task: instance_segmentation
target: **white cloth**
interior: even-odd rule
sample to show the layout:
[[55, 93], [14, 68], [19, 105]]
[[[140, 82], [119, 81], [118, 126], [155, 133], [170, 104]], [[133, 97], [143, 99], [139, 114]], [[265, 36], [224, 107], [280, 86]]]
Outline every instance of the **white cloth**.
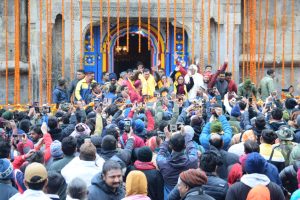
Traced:
[[240, 142], [240, 143], [232, 145], [228, 150], [229, 153], [232, 153], [238, 155], [239, 157], [243, 155], [244, 153], [244, 142]]
[[22, 194], [18, 193], [11, 197], [9, 200], [51, 200], [43, 191], [39, 191], [28, 189]]
[[[196, 98], [197, 94], [197, 91], [202, 87], [204, 87], [203, 76], [201, 74], [197, 73], [193, 74], [195, 75], [192, 75], [194, 83], [194, 85], [188, 93], [188, 97], [189, 101], [191, 101]], [[188, 84], [190, 80], [190, 78], [188, 74], [186, 74], [184, 80], [185, 78], [185, 83]]]
[[91, 181], [94, 176], [102, 171], [102, 168], [105, 161], [104, 159], [98, 156], [97, 155], [96, 161], [88, 161], [80, 160], [79, 157], [76, 157], [65, 166], [61, 171], [62, 176], [65, 178], [67, 184], [68, 184], [75, 178], [81, 178], [87, 185], [87, 187], [91, 185]]

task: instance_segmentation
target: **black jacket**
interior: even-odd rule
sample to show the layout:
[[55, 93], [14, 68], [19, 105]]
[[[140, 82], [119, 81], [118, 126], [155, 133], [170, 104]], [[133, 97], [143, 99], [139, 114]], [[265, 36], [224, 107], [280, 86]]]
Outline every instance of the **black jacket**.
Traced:
[[133, 165], [128, 167], [127, 172], [128, 173], [133, 170], [138, 170], [142, 171], [145, 175], [147, 179], [148, 197], [149, 197], [153, 200], [163, 200], [164, 198], [164, 183], [163, 178], [161, 174], [157, 169], [145, 170], [144, 170], [137, 168]]
[[289, 191], [291, 193], [298, 189], [297, 174], [297, 172], [300, 167], [300, 161], [296, 161], [294, 164], [286, 167], [280, 172], [279, 176], [282, 182], [283, 187]]
[[91, 186], [88, 189], [89, 193], [88, 194], [88, 200], [99, 200], [97, 199], [106, 200], [120, 200], [125, 197], [125, 191], [121, 184], [119, 188], [114, 192], [113, 191], [105, 182], [101, 177], [101, 174], [97, 174], [92, 180], [91, 182]]
[[215, 199], [208, 195], [204, 193], [201, 187], [200, 185], [200, 187], [196, 187], [189, 190], [186, 195], [181, 199], [183, 200], [215, 200]]
[[61, 142], [63, 138], [62, 131], [62, 129], [58, 128], [54, 128], [56, 129], [49, 130], [49, 134], [50, 134], [53, 141], [56, 140], [60, 141]]
[[225, 200], [226, 194], [228, 190], [228, 185], [226, 181], [218, 177], [211, 173], [206, 172], [208, 179], [207, 183], [204, 185], [202, 185], [202, 189], [203, 189], [205, 193], [214, 198], [217, 200]]

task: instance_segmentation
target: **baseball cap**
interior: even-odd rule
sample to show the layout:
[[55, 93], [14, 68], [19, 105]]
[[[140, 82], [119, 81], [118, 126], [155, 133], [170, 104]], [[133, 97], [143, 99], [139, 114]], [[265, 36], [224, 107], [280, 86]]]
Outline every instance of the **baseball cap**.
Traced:
[[[25, 181], [29, 183], [40, 183], [47, 179], [48, 176], [46, 168], [42, 164], [34, 162], [28, 165], [25, 170]], [[38, 178], [33, 178], [36, 177]]]

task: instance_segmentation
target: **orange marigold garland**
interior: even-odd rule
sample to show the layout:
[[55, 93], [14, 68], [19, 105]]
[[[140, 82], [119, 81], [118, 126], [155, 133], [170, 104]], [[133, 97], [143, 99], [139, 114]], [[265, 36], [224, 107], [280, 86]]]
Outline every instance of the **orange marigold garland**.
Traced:
[[[80, 0], [79, 2], [80, 6], [79, 4], [80, 8], [79, 7], [80, 12], [80, 69], [83, 69], [83, 36], [82, 38], [83, 29], [82, 31], [83, 26], [82, 11], [82, 0]], [[102, 7], [100, 7], [100, 10], [102, 10]], [[101, 46], [100, 44], [100, 48], [101, 50]], [[101, 17], [100, 18], [101, 20]]]
[[202, 73], [204, 66], [204, 11], [205, 13], [204, 6], [204, 0], [202, 0], [201, 9], [201, 36], [200, 34], [201, 42], [201, 47], [200, 62], [200, 70]]
[[27, 48], [28, 58], [28, 103], [32, 102], [32, 97], [31, 74], [31, 62], [30, 47], [31, 43], [30, 32], [31, 29], [30, 24], [31, 13], [30, 12], [30, 0], [28, 0], [27, 9], [28, 9], [27, 20], [27, 24], [28, 32], [27, 36], [28, 44]]
[[42, 24], [43, 6], [43, 0], [40, 0], [39, 11], [40, 22], [39, 27], [40, 30], [39, 31], [39, 64], [39, 80], [39, 96], [40, 104], [44, 103], [43, 102], [43, 89], [44, 91], [43, 84], [43, 45], [42, 43], [43, 39], [42, 28]]
[[218, 19], [217, 33], [218, 41], [217, 45], [218, 43], [217, 52], [218, 55], [217, 60], [217, 66], [220, 66], [220, 0], [218, 0], [218, 5], [217, 5], [218, 7], [217, 11], [218, 15], [217, 21]]
[[258, 59], [257, 68], [259, 79], [260, 79], [262, 74], [260, 70], [260, 51], [261, 47], [260, 46], [261, 30], [261, 26], [262, 22], [261, 23], [262, 13], [262, 0], [260, 0], [259, 3], [259, 16], [258, 23], [259, 21], [258, 26], [258, 52], [257, 56], [258, 54]]
[[243, 18], [244, 19], [243, 22], [243, 55], [242, 70], [242, 81], [244, 81], [245, 75], [245, 66], [246, 68], [245, 61], [245, 56], [246, 52], [245, 48], [246, 38], [246, 32], [245, 34], [246, 30], [246, 7], [247, 3], [246, 5], [246, 0], [244, 0], [243, 4], [244, 2]]
[[232, 29], [233, 27], [232, 35], [233, 33], [232, 42], [233, 40], [232, 49], [232, 77], [236, 76], [235, 75], [235, 34], [236, 36], [235, 31], [235, 26], [236, 10], [236, 0], [232, 0], [234, 1], [233, 6], [233, 10], [234, 14], [233, 19], [233, 25]]
[[256, 67], [255, 62], [256, 48], [256, 0], [251, 0], [250, 5], [250, 42], [250, 75], [252, 79], [252, 80], [256, 85]]
[[292, 33], [292, 46], [291, 55], [292, 53], [291, 57], [292, 55], [291, 60], [291, 73], [290, 71], [291, 77], [291, 85], [294, 85], [294, 35], [295, 19], [294, 4], [294, 0], [292, 0], [291, 5], [292, 9], [291, 7], [292, 11], [292, 31], [291, 29]]
[[100, 7], [99, 12], [100, 10], [100, 17], [99, 15], [100, 21], [100, 27], [99, 25], [100, 30], [99, 33], [100, 31], [100, 35], [99, 44], [101, 54], [102, 52], [102, 45], [103, 29], [103, 0], [101, 0], [99, 1]]
[[167, 0], [167, 10], [166, 25], [167, 32], [166, 37], [166, 45], [167, 49], [166, 47], [166, 52], [169, 52], [169, 35], [170, 35], [169, 31], [169, 27], [170, 13], [170, 3], [169, 1], [171, 0]]
[[62, 54], [61, 69], [61, 75], [63, 79], [65, 75], [65, 19], [64, 15], [65, 17], [64, 12], [64, 0], [62, 0], [62, 52], [61, 56]]
[[14, 82], [15, 88], [14, 92], [15, 92], [14, 98], [15, 96], [14, 103], [19, 105], [20, 101], [20, 62], [19, 64], [20, 58], [20, 18], [20, 4], [19, 0], [15, 0], [15, 22], [15, 42], [14, 46], [15, 50], [15, 77]]
[[283, 89], [285, 86], [285, 40], [286, 24], [286, 0], [283, 0], [283, 8], [282, 25], [282, 71], [281, 78], [282, 78], [281, 85]]
[[208, 25], [207, 23], [208, 31], [208, 35], [207, 39], [208, 43], [207, 46], [207, 55], [209, 65], [210, 63], [210, 18], [211, 18], [210, 14], [210, 10], [211, 0], [208, 0], [208, 19], [207, 21]]
[[265, 17], [265, 23], [264, 38], [264, 49], [262, 61], [262, 70], [261, 75], [265, 74], [264, 73], [265, 56], [266, 52], [266, 43], [267, 37], [268, 21], [268, 0], [266, 0], [266, 4], [265, 8], [266, 6]]
[[277, 21], [277, 3], [276, 3], [277, 1], [275, 0], [274, 3], [274, 18], [273, 16], [274, 24], [274, 40], [273, 55], [273, 69], [275, 69], [276, 65], [276, 37]]
[[158, 46], [158, 53], [160, 53], [160, 44], [159, 40], [160, 32], [160, 0], [158, 0], [158, 6], [157, 15], [158, 13], [157, 20], [157, 26], [158, 32], [157, 36]]
[[72, 81], [74, 77], [74, 25], [73, 18], [74, 20], [73, 4], [73, 0], [71, 0], [71, 10], [70, 8], [71, 12], [70, 20], [71, 22], [71, 56], [70, 60], [71, 58], [70, 65], [70, 77]]
[[8, 81], [8, 0], [5, 0], [4, 3], [4, 9], [5, 25], [5, 70], [6, 68], [5, 73], [5, 82], [6, 82], [5, 86], [6, 90], [5, 89], [6, 93], [6, 99], [5, 101], [7, 106], [8, 102], [8, 99], [9, 95], [8, 86], [9, 82]]
[[50, 0], [49, 11], [49, 98], [48, 103], [51, 103], [52, 99], [52, 25], [51, 21], [52, 17], [52, 0]]

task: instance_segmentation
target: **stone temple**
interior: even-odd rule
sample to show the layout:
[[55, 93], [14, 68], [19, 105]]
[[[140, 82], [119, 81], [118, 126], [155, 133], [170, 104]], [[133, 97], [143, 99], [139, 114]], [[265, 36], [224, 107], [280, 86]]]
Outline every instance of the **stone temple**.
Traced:
[[[49, 81], [51, 81], [53, 89], [62, 73], [62, 63], [64, 63], [65, 78], [69, 81], [81, 64], [84, 69], [96, 72], [96, 80], [101, 80], [102, 72], [106, 71], [119, 73], [129, 68], [134, 68], [137, 61], [142, 61], [146, 67], [156, 66], [158, 59], [168, 75], [174, 68], [174, 54], [176, 53], [190, 65], [193, 60], [203, 66], [211, 64], [215, 70], [222, 64], [227, 56], [229, 61], [229, 71], [234, 71], [234, 79], [238, 82], [242, 82], [243, 64], [247, 64], [251, 41], [248, 39], [251, 31], [248, 22], [249, 13], [244, 12], [248, 0], [142, 0], [106, 0], [102, 0], [102, 8], [99, 0], [19, 0], [20, 60], [20, 79], [21, 103], [28, 103], [28, 80], [32, 81], [32, 101], [38, 101], [40, 91], [39, 82], [43, 81], [43, 89], [45, 95], [46, 82], [46, 67], [49, 62], [49, 52], [53, 51], [51, 55], [52, 71]], [[275, 80], [279, 92], [282, 87], [281, 75], [282, 71], [283, 46], [284, 50], [285, 81], [283, 87], [287, 88], [291, 83], [291, 64], [293, 59], [296, 91], [300, 92], [298, 75], [300, 74], [299, 66], [300, 62], [300, 17], [298, 12], [292, 13], [292, 6], [295, 12], [300, 9], [300, 0], [278, 0], [274, 1], [266, 0], [256, 0], [255, 41], [255, 61], [262, 63], [263, 57], [265, 69], [275, 66], [277, 76]], [[15, 50], [15, 4], [16, 0], [7, 0], [7, 17], [4, 7], [6, 0], [0, 0], [0, 25], [1, 29], [0, 42], [1, 49], [0, 54], [0, 105], [5, 103], [5, 83], [6, 61], [8, 59], [9, 91], [9, 102], [13, 103], [14, 87]], [[127, 17], [129, 17], [129, 36], [127, 39]], [[31, 79], [27, 79], [29, 66], [32, 73]], [[41, 62], [43, 69], [42, 78], [40, 74], [40, 66]], [[47, 41], [51, 37], [51, 51]], [[262, 73], [257, 73], [257, 80], [262, 77]], [[148, 28], [148, 17], [149, 13], [151, 26]], [[6, 33], [8, 37], [8, 47], [5, 43]], [[40, 52], [40, 44], [42, 48], [42, 63]], [[47, 35], [47, 27], [52, 33]], [[49, 10], [47, 19], [47, 1]], [[30, 34], [30, 42], [28, 42], [28, 34]], [[46, 101], [46, 94], [42, 100]], [[129, 46], [129, 52], [125, 51]], [[139, 15], [141, 20], [139, 25]], [[141, 38], [139, 43], [139, 33]]]

